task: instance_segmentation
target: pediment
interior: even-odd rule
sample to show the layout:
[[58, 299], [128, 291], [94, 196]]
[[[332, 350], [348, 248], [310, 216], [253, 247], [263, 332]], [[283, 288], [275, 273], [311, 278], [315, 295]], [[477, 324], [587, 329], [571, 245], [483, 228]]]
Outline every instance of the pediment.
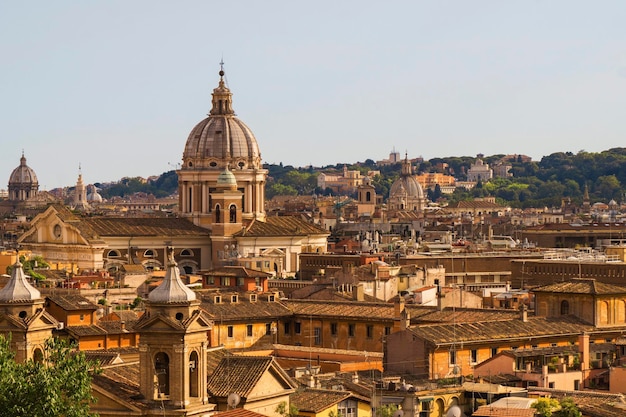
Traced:
[[285, 256], [285, 252], [278, 248], [270, 248], [263, 251], [262, 250], [260, 256], [275, 257], [283, 257]]
[[[89, 236], [84, 236], [78, 226], [81, 220], [73, 217], [72, 213], [67, 213], [62, 209], [57, 210], [56, 206], [50, 206], [46, 210], [35, 217], [31, 223], [31, 228], [18, 239], [18, 243], [41, 244], [63, 244], [71, 241], [73, 245], [89, 245]], [[66, 217], [72, 216], [70, 219]]]

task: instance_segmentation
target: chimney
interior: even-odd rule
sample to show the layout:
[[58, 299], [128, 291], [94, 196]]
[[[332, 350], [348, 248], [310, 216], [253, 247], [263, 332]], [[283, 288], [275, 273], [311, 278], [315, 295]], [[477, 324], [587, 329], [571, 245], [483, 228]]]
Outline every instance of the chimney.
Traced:
[[522, 304], [520, 308], [522, 322], [528, 322], [528, 309], [526, 305], [527, 304]]
[[439, 279], [435, 279], [434, 282], [437, 288], [436, 299], [437, 297], [437, 311], [441, 311], [443, 310], [442, 299], [444, 296], [441, 292], [441, 288], [439, 284], [440, 283]]
[[122, 332], [125, 332], [126, 330], [126, 326], [125, 321], [122, 320], [120, 323], [120, 328]]
[[353, 301], [364, 301], [364, 295], [363, 286], [362, 284], [358, 284], [353, 287], [352, 291], [352, 295]]
[[354, 372], [352, 375], [352, 383], [357, 384], [359, 383], [359, 376], [357, 372]]
[[579, 336], [578, 340], [580, 357], [580, 362], [581, 370], [583, 373], [583, 380], [586, 376], [585, 371], [589, 369], [590, 349], [590, 338], [588, 333], [584, 333]]

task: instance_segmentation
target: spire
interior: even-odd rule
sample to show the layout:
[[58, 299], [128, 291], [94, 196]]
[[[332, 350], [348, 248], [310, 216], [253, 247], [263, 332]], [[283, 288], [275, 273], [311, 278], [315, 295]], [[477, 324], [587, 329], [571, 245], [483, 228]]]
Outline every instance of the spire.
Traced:
[[33, 301], [41, 298], [41, 293], [30, 284], [26, 279], [22, 264], [18, 261], [13, 266], [10, 279], [4, 288], [0, 289], [0, 302], [5, 303], [13, 303], [23, 301]]
[[180, 278], [180, 273], [174, 258], [174, 251], [173, 247], [169, 246], [167, 248], [167, 268], [165, 278], [161, 284], [149, 294], [148, 298], [151, 303], [174, 303], [187, 302], [195, 300], [196, 296], [194, 292], [185, 286], [185, 285]]
[[408, 176], [412, 175], [412, 170], [411, 163], [408, 159], [408, 153], [405, 153], [405, 158], [402, 162], [401, 175], [404, 176]]
[[232, 94], [229, 89], [225, 84], [224, 79], [225, 71], [224, 73], [223, 66], [224, 64], [222, 60], [220, 63], [220, 69], [219, 74], [220, 78], [218, 87], [213, 90], [212, 99], [212, 108], [209, 114], [210, 116], [217, 115], [235, 115], [234, 111], [232, 108]]

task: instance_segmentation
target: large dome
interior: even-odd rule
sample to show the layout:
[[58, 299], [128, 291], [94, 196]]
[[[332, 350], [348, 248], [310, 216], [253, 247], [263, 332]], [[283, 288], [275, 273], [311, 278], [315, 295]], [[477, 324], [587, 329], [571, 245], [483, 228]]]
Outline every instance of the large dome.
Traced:
[[257, 141], [252, 132], [243, 122], [236, 117], [232, 105], [232, 94], [225, 84], [223, 69], [220, 73], [219, 86], [213, 90], [212, 108], [208, 116], [194, 127], [188, 137], [183, 155], [183, 164], [182, 169], [211, 168], [222, 170], [227, 166], [237, 169], [250, 168], [261, 168], [261, 158]]
[[20, 161], [20, 165], [12, 171], [11, 175], [9, 179], [9, 186], [16, 185], [38, 185], [38, 180], [36, 175], [33, 169], [26, 165], [26, 157], [22, 154]]

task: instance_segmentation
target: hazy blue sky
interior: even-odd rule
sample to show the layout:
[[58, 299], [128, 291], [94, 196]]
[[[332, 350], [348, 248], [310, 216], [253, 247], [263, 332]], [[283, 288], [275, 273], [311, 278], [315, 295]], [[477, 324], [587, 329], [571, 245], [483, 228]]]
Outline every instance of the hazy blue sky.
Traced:
[[414, 158], [522, 153], [537, 159], [556, 151], [599, 151], [626, 145], [626, 3], [622, 1], [321, 1], [55, 1], [0, 1], [0, 188], [4, 188], [24, 149], [28, 164], [37, 172], [41, 190], [75, 184], [80, 162], [85, 183], [112, 181], [122, 177], [159, 175], [180, 161], [189, 131], [208, 111], [222, 56], [236, 113], [255, 133], [265, 162], [301, 166], [385, 159], [393, 148]]

